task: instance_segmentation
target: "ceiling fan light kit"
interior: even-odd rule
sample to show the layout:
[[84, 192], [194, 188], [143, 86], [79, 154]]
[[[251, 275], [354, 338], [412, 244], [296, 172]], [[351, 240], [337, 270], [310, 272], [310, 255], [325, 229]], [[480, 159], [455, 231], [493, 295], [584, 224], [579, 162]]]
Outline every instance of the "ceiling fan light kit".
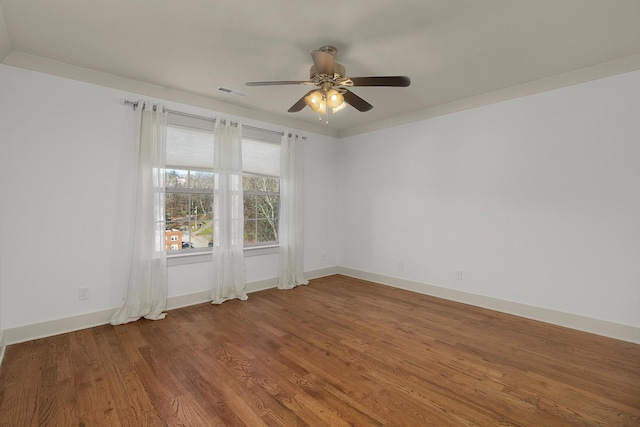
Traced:
[[333, 114], [345, 107], [344, 96], [336, 89], [325, 84], [321, 89], [315, 90], [308, 93], [304, 98], [306, 105], [310, 107], [313, 111], [318, 113], [322, 116], [327, 114], [329, 108]]
[[344, 100], [344, 99], [343, 95], [339, 93], [336, 89], [332, 89], [327, 92], [326, 96], [327, 102], [327, 106], [332, 109], [333, 109], [337, 108], [343, 104]]
[[347, 88], [358, 86], [372, 86], [405, 87], [410, 85], [409, 77], [399, 76], [355, 77], [351, 78], [347, 77], [345, 69], [342, 65], [335, 62], [334, 58], [337, 51], [335, 47], [327, 45], [310, 52], [314, 64], [310, 69], [310, 79], [306, 81], [278, 81], [246, 82], [247, 86], [289, 85], [293, 84], [304, 85], [312, 85], [319, 88], [310, 91], [297, 101], [288, 111], [293, 112], [300, 112], [306, 105], [319, 114], [322, 120], [322, 115], [326, 115], [328, 125], [328, 113], [329, 109], [334, 113], [341, 110], [348, 104], [362, 112], [368, 111], [374, 107]]
[[312, 92], [305, 96], [305, 102], [312, 110], [321, 114], [325, 114], [327, 105], [324, 100], [324, 96], [321, 92], [316, 90]]

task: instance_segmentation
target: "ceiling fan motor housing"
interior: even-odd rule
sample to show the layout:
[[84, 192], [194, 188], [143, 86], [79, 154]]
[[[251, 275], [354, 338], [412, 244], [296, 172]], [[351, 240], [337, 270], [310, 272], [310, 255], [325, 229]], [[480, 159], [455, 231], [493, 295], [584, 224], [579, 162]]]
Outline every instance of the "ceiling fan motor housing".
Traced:
[[[334, 75], [330, 78], [337, 79], [341, 78], [346, 75], [346, 71], [344, 67], [340, 64], [336, 63], [334, 63]], [[311, 66], [310, 71], [310, 80], [314, 81], [314, 79], [316, 79], [321, 80], [318, 75], [317, 70], [315, 66]]]
[[329, 45], [325, 45], [318, 49], [323, 52], [329, 53], [334, 56], [337, 52], [337, 48], [333, 46]]

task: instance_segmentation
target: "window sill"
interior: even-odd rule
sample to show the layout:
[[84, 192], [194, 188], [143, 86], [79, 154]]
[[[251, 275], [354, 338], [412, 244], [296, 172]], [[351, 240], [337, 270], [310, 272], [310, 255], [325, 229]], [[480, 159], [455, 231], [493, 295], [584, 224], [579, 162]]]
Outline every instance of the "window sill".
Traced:
[[[167, 264], [169, 267], [173, 266], [197, 263], [210, 262], [213, 254], [209, 251], [200, 252], [184, 253], [167, 255]], [[247, 257], [259, 256], [279, 253], [279, 246], [276, 245], [272, 246], [250, 247], [243, 249], [245, 259]]]
[[273, 246], [268, 246], [248, 247], [244, 248], [244, 256], [247, 257], [257, 256], [264, 255], [279, 253], [279, 245], [271, 245]]

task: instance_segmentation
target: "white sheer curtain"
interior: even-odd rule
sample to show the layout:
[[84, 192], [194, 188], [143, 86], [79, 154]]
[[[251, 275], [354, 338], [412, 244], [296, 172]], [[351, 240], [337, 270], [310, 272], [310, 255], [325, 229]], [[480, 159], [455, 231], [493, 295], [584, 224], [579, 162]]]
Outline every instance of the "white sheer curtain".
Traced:
[[213, 304], [219, 304], [230, 299], [246, 300], [244, 273], [244, 225], [242, 171], [242, 128], [240, 124], [226, 120], [217, 120], [214, 139], [214, 222], [213, 245], [212, 280], [211, 298]]
[[138, 100], [136, 113], [137, 127], [137, 177], [135, 187], [135, 200], [134, 229], [130, 241], [131, 249], [131, 261], [128, 284], [124, 304], [111, 319], [111, 324], [115, 325], [135, 321], [142, 317], [152, 320], [164, 319], [167, 297], [167, 274], [165, 228], [165, 184], [166, 134], [167, 115], [162, 105], [155, 105]]
[[303, 167], [302, 147], [301, 136], [285, 133], [282, 138], [281, 149], [280, 202], [279, 233], [279, 240], [280, 252], [279, 256], [280, 264], [278, 289], [291, 289], [298, 285], [305, 285], [309, 282], [303, 278], [303, 177], [302, 173]]

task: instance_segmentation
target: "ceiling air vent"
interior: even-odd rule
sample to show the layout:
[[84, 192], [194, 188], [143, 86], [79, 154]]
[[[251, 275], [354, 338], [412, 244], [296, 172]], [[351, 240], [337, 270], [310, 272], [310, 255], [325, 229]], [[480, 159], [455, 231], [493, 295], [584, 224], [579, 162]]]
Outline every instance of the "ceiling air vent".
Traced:
[[244, 92], [222, 86], [218, 86], [217, 89], [217, 90], [221, 92], [238, 96], [244, 96], [248, 95]]

